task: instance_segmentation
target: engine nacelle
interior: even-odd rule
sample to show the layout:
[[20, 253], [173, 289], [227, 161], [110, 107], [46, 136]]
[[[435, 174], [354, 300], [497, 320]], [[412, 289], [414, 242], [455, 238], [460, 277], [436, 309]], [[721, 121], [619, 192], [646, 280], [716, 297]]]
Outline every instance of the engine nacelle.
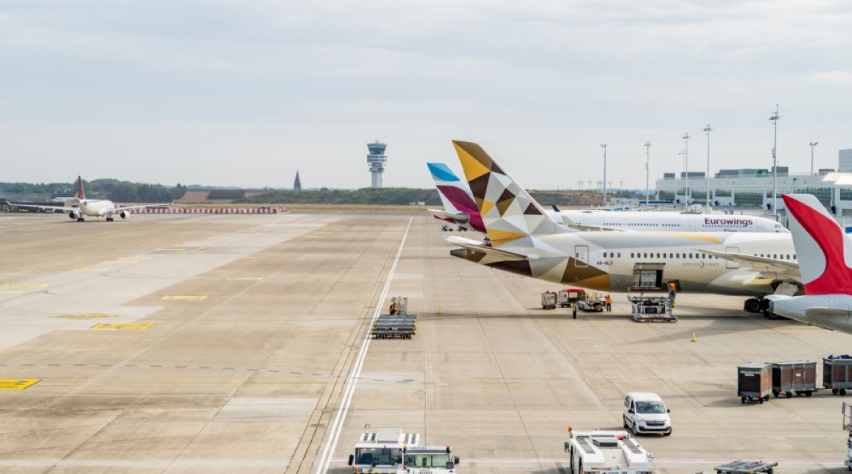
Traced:
[[121, 211], [120, 214], [119, 214], [122, 219], [126, 219], [130, 217], [131, 212], [128, 210], [123, 210], [125, 211]]
[[68, 214], [70, 219], [78, 219], [80, 216], [80, 214], [78, 210], [70, 210]]

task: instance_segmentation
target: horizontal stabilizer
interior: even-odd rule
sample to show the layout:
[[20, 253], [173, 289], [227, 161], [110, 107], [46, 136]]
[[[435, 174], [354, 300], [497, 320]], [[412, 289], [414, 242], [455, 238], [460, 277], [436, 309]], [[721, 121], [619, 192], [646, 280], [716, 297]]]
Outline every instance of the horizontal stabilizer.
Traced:
[[470, 222], [470, 216], [466, 214], [462, 213], [457, 213], [445, 211], [444, 210], [428, 209], [432, 216], [440, 220], [447, 221], [459, 224], [466, 224]]
[[488, 246], [479, 241], [453, 236], [448, 236], [445, 241], [471, 251], [480, 252], [503, 261], [522, 261], [532, 259], [529, 256], [519, 253]]

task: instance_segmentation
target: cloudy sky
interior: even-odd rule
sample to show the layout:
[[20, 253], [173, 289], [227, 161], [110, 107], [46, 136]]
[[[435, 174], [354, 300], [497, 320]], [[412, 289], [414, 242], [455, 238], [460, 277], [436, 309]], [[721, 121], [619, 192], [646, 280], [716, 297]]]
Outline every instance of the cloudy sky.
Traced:
[[77, 174], [151, 182], [251, 186], [290, 186], [297, 167], [306, 187], [367, 187], [366, 142], [378, 139], [389, 143], [385, 185], [430, 187], [425, 161], [445, 161], [458, 170], [451, 139], [477, 141], [528, 188], [577, 188], [578, 182], [602, 179], [601, 143], [608, 143], [609, 175], [615, 186], [644, 187], [644, 141], [651, 140], [651, 182], [665, 171], [682, 170], [683, 132], [690, 132], [690, 170], [704, 170], [706, 162], [705, 124], [711, 123], [711, 167], [770, 167], [773, 130], [768, 116], [780, 102], [779, 161], [800, 173], [809, 170], [809, 141], [818, 141], [816, 167], [836, 167], [838, 148], [852, 148], [852, 4], [843, 0], [626, 0], [550, 1], [484, 0], [3, 0], [0, 5], [0, 152], [4, 156], [0, 181], [71, 181]]

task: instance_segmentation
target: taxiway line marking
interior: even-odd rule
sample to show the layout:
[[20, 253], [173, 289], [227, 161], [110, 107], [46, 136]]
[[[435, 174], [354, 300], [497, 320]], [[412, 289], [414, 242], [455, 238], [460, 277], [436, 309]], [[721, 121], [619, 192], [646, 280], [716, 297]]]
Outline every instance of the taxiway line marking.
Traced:
[[413, 219], [410, 218], [398, 248], [397, 252], [381, 293], [375, 306], [375, 311], [372, 318], [371, 323], [366, 332], [356, 360], [348, 378], [340, 408], [338, 408], [326, 445], [320, 458], [316, 474], [324, 474], [328, 471], [331, 461], [331, 457], [335, 451], [350, 404], [372, 339], [372, 334], [369, 329], [377, 320], [382, 309], [409, 232]]

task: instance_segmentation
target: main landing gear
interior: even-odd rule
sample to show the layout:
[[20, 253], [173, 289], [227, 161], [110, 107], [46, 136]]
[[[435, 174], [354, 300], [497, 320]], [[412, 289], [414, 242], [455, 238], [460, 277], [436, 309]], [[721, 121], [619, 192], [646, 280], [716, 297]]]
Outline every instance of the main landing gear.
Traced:
[[79, 217], [75, 220], [78, 222], [83, 222], [85, 221], [84, 217]]
[[766, 319], [774, 320], [781, 319], [782, 317], [769, 311], [769, 301], [761, 297], [754, 297], [746, 300], [744, 304], [744, 310], [751, 313], [762, 313]]
[[109, 222], [113, 222], [114, 220], [114, 218], [112, 217], [106, 217], [106, 221]]

